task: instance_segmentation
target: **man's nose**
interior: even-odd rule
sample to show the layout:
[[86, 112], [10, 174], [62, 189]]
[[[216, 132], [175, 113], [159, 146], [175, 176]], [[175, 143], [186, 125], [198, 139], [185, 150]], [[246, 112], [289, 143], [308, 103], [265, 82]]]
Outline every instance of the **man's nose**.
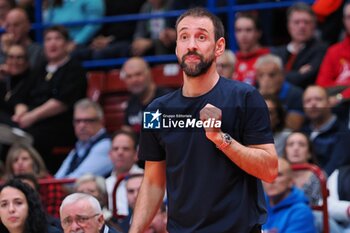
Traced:
[[74, 220], [71, 225], [71, 231], [75, 232], [81, 229], [81, 227], [78, 223], [77, 225], [77, 222]]
[[195, 38], [194, 37], [192, 37], [190, 38], [189, 39], [188, 47], [190, 47], [187, 49], [192, 50], [197, 48], [197, 42]]

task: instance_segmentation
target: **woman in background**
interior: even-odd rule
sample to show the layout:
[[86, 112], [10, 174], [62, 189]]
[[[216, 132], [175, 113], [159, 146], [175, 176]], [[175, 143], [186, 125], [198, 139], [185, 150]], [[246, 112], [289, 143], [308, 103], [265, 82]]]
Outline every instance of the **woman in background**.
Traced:
[[[5, 168], [5, 179], [10, 179], [17, 175], [26, 174], [30, 174], [34, 175], [38, 179], [48, 179], [53, 178], [48, 172], [45, 165], [43, 160], [38, 152], [31, 146], [24, 144], [16, 144], [11, 147], [9, 151], [6, 159]], [[59, 217], [59, 207], [62, 201], [66, 194], [65, 190], [63, 188], [60, 184], [47, 184], [41, 186], [39, 190], [43, 203], [47, 210], [47, 212], [55, 217]]]
[[45, 213], [43, 210], [40, 199], [36, 192], [27, 185], [16, 179], [12, 179], [14, 180], [10, 180], [0, 187], [0, 192], [0, 232], [5, 233], [49, 233], [60, 232], [52, 228], [48, 229], [48, 225], [46, 221]]

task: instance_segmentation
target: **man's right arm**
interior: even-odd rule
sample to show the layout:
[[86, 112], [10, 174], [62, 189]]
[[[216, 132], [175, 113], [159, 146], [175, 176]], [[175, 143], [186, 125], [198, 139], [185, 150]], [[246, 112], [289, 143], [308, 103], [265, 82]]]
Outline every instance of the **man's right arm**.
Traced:
[[159, 208], [164, 196], [166, 181], [166, 175], [165, 173], [166, 169], [166, 165], [165, 161], [154, 162], [150, 161], [146, 161], [145, 167], [145, 171], [143, 180], [138, 196], [135, 208], [132, 222], [129, 233], [140, 233], [144, 232], [153, 219], [156, 213]]

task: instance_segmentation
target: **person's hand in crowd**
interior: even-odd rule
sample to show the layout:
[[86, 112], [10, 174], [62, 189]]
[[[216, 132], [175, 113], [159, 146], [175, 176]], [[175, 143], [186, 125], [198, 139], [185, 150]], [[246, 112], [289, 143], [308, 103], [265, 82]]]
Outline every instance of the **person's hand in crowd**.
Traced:
[[152, 40], [143, 38], [138, 38], [133, 41], [131, 48], [132, 51], [131, 51], [134, 56], [139, 56], [143, 55], [146, 51], [152, 47]]
[[28, 112], [28, 106], [24, 104], [17, 104], [15, 107], [15, 112], [13, 116], [12, 117], [12, 121], [19, 123], [17, 122], [19, 122], [21, 117], [27, 112]]
[[25, 128], [29, 127], [37, 121], [37, 119], [33, 112], [30, 111], [25, 113], [19, 118], [19, 121], [17, 122], [20, 127], [21, 128]]
[[99, 36], [95, 38], [90, 45], [90, 48], [94, 50], [100, 50], [105, 48], [113, 41], [114, 37], [112, 36]]
[[311, 71], [312, 67], [311, 65], [307, 64], [303, 65], [299, 70], [299, 73], [302, 74], [304, 74], [310, 71]]
[[166, 28], [161, 32], [159, 36], [159, 40], [161, 41], [164, 46], [169, 47], [173, 44], [175, 43], [176, 39], [176, 33], [175, 29], [171, 28]]
[[4, 53], [8, 53], [7, 52], [10, 46], [14, 44], [15, 43], [14, 41], [14, 37], [12, 33], [5, 33], [3, 34], [2, 34], [1, 38], [0, 42], [1, 40], [1, 49]]

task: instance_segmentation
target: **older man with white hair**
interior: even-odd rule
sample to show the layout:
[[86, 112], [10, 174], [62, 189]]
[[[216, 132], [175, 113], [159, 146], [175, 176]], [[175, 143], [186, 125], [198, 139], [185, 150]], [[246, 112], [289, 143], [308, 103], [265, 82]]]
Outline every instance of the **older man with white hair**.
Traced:
[[118, 233], [117, 231], [105, 225], [105, 220], [104, 220], [100, 204], [96, 198], [88, 194], [80, 193], [74, 193], [67, 196], [63, 201], [60, 208], [60, 218], [62, 227], [65, 233], [73, 233], [77, 232], [92, 233]]

